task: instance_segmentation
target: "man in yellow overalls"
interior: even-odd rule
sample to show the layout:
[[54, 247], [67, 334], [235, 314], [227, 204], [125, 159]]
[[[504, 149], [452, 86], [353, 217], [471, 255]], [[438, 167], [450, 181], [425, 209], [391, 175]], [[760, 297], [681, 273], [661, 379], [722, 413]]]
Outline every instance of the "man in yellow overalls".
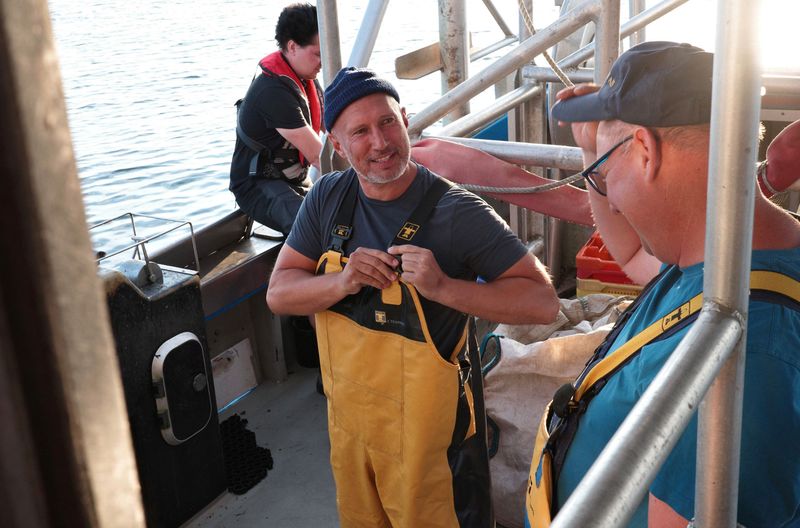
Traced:
[[328, 174], [314, 185], [280, 254], [270, 280], [267, 298], [273, 312], [316, 316], [322, 374], [328, 405], [331, 462], [336, 483], [340, 522], [342, 527], [492, 527], [488, 471], [479, 398], [466, 382], [471, 367], [465, 356], [468, 314], [509, 323], [550, 322], [557, 313], [557, 299], [544, 269], [486, 203], [411, 161], [406, 115], [393, 86], [367, 69], [344, 68], [325, 91], [325, 123], [335, 149], [353, 168]]

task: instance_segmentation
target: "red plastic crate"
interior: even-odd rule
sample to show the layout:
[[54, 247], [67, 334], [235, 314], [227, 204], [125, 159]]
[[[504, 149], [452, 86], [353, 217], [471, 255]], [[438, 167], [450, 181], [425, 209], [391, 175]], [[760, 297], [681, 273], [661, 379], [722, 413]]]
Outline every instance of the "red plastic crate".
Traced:
[[576, 257], [577, 278], [582, 279], [593, 279], [607, 283], [626, 284], [633, 284], [633, 281], [626, 275], [615, 261], [608, 251], [598, 231], [596, 231], [578, 253]]

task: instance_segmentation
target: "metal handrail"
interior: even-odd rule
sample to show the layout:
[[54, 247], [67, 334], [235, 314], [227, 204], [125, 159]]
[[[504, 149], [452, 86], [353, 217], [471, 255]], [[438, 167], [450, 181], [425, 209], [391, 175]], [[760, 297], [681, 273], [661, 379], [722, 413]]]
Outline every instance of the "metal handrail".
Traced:
[[525, 143], [468, 138], [430, 135], [425, 137], [441, 139], [461, 144], [478, 149], [500, 159], [514, 164], [556, 168], [569, 171], [579, 171], [584, 167], [581, 148], [544, 144]]
[[499, 117], [523, 103], [541, 94], [543, 90], [541, 85], [529, 83], [521, 86], [499, 97], [490, 105], [477, 111], [472, 112], [448, 124], [439, 131], [439, 135], [463, 137], [494, 121]]
[[[191, 271], [199, 273], [200, 267], [195, 235], [192, 223], [189, 221], [183, 221], [154, 216], [128, 212], [113, 218], [100, 222], [89, 227], [90, 232], [100, 227], [127, 217], [130, 221], [134, 243], [111, 253], [105, 254], [96, 259], [98, 263], [127, 251], [134, 250], [134, 258], [138, 255], [138, 251], [141, 249], [144, 259], [148, 261], [145, 244], [166, 235], [183, 227], [188, 225], [190, 232], [190, 237], [196, 269]], [[138, 236], [135, 221], [137, 217], [150, 219], [164, 222], [178, 224], [173, 227], [149, 236], [143, 237]]]
[[[619, 28], [620, 40], [632, 35], [643, 28], [648, 24], [662, 17], [690, 0], [664, 0], [658, 4], [642, 12], [636, 16], [630, 19]], [[594, 56], [594, 45], [587, 45], [557, 62], [560, 68], [565, 68], [575, 67]]]
[[[470, 78], [413, 116], [410, 121], [409, 134], [413, 137], [420, 137], [423, 130], [448, 113], [449, 109], [463, 103], [494, 84], [515, 70], [524, 66], [531, 71], [533, 75], [544, 75], [543, 70], [552, 72], [552, 68], [526, 66], [531, 59], [556, 43], [582, 25], [600, 16], [619, 17], [619, 2], [609, 2], [609, 6], [616, 6], [613, 10], [600, 13], [594, 3], [600, 0], [588, 0], [576, 6], [572, 10], [532, 37], [528, 38], [516, 48], [479, 74]], [[690, 0], [665, 0], [660, 3], [640, 13], [619, 27], [619, 40], [626, 38]], [[598, 36], [595, 43], [584, 47], [558, 62], [560, 68], [574, 68], [595, 55], [597, 43], [606, 39]], [[595, 69], [594, 81], [598, 83], [604, 79], [617, 53], [612, 53], [611, 63], [607, 59], [603, 67]], [[567, 31], [560, 30], [566, 21], [574, 22], [575, 19], [580, 20], [576, 27]], [[542, 39], [540, 46], [534, 46], [530, 41], [538, 37]], [[576, 81], [586, 81], [583, 72], [576, 77]], [[470, 119], [470, 114], [460, 119]], [[586, 7], [590, 3], [595, 7]]]

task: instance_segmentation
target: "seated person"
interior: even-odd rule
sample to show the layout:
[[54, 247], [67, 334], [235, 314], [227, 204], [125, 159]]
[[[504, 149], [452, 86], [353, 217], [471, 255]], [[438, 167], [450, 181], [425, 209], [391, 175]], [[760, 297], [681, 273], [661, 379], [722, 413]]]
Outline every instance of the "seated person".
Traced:
[[[573, 134], [587, 160], [605, 160], [590, 173], [588, 196], [596, 223], [604, 240], [620, 247], [638, 246], [666, 265], [597, 353], [597, 358], [627, 358], [588, 392], [573, 393], [547, 423], [551, 441], [534, 449], [526, 513], [529, 526], [544, 526], [570, 495], [694, 322], [688, 301], [702, 291], [703, 286], [711, 104], [712, 55], [690, 45], [665, 42], [645, 42], [618, 57], [603, 88], [582, 86], [563, 91], [552, 111], [557, 120], [572, 122]], [[800, 302], [792, 289], [782, 289], [769, 278], [753, 288], [748, 313], [738, 506], [738, 522], [747, 527], [800, 525], [800, 378]], [[685, 527], [695, 514], [694, 493], [697, 441], [696, 414], [650, 485], [648, 495], [634, 513], [630, 526]], [[778, 277], [796, 291], [800, 277], [800, 224], [759, 192], [755, 197], [751, 269], [772, 272], [756, 276]], [[625, 344], [650, 326], [659, 330], [658, 336], [632, 346]], [[679, 313], [681, 322], [664, 330], [662, 320]], [[550, 460], [554, 465], [549, 477], [540, 471]], [[547, 484], [554, 491], [547, 497]]]
[[230, 172], [230, 187], [241, 210], [260, 223], [285, 234], [290, 231], [304, 196], [311, 183], [307, 175], [309, 166], [319, 167], [319, 155], [322, 146], [319, 134], [322, 127], [322, 105], [321, 90], [315, 79], [321, 67], [316, 8], [309, 4], [293, 4], [283, 9], [276, 26], [275, 37], [280, 49], [268, 55], [259, 62], [261, 72], [253, 80], [243, 100], [238, 103], [237, 137]]

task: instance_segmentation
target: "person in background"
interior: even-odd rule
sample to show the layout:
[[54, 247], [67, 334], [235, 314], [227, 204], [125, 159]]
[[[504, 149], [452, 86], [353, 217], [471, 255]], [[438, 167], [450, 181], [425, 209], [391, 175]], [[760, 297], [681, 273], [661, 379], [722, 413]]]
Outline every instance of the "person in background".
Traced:
[[307, 175], [310, 165], [319, 168], [323, 105], [321, 88], [315, 79], [321, 68], [321, 63], [316, 8], [309, 4], [291, 4], [282, 11], [276, 24], [275, 35], [279, 50], [268, 55], [259, 62], [260, 72], [253, 80], [244, 98], [238, 102], [237, 135], [230, 173], [230, 189], [242, 211], [257, 221], [284, 234], [288, 234], [311, 182]]
[[325, 123], [335, 151], [350, 163], [353, 168], [325, 175], [312, 188], [277, 259], [266, 297], [274, 314], [315, 315], [325, 393], [327, 397], [332, 464], [341, 527], [490, 527], [492, 523], [485, 436], [477, 433], [480, 423], [470, 386], [463, 383], [468, 315], [510, 323], [547, 323], [555, 319], [559, 304], [544, 268], [486, 203], [411, 161], [407, 118], [394, 86], [367, 69], [344, 68], [326, 90]]
[[[593, 216], [604, 240], [629, 251], [644, 251], [664, 263], [663, 269], [618, 323], [567, 394], [549, 409], [534, 450], [526, 506], [527, 523], [532, 527], [545, 526], [570, 495], [695, 321], [703, 286], [710, 127], [712, 55], [686, 43], [647, 42], [631, 48], [617, 59], [603, 87], [583, 85], [563, 90], [551, 112], [558, 121], [571, 122], [574, 139], [583, 150]], [[751, 293], [748, 315], [737, 522], [745, 526], [797, 526], [800, 520], [800, 330], [800, 223], [761, 194], [756, 192], [753, 223]], [[695, 415], [660, 469], [629, 526], [685, 527], [694, 514], [697, 420]]]

